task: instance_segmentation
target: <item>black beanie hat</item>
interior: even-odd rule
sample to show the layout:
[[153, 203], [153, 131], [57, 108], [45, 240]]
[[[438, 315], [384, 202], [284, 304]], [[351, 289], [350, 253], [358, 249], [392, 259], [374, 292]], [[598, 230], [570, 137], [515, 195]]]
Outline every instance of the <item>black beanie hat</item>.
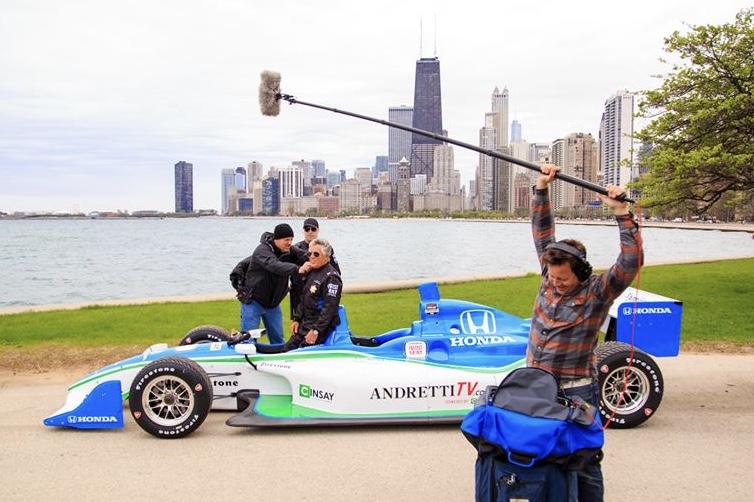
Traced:
[[318, 229], [319, 227], [318, 221], [314, 218], [307, 218], [306, 220], [305, 218], [303, 225], [304, 227], [309, 226], [310, 226], [314, 227]]
[[282, 239], [290, 237], [290, 238], [294, 237], [294, 232], [290, 225], [284, 223], [280, 223], [275, 227], [273, 235], [273, 239], [277, 240], [278, 239]]

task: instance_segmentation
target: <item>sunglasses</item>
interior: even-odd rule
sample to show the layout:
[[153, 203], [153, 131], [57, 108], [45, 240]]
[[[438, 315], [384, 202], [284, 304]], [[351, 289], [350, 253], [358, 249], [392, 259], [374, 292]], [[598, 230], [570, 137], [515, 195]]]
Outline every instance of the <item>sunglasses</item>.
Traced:
[[304, 231], [309, 232], [313, 232], [317, 230], [317, 227], [309, 226], [305, 226], [304, 229]]
[[307, 256], [312, 257], [312, 256], [316, 258], [320, 257], [321, 255], [321, 253], [316, 251], [310, 252], [312, 251], [308, 252], [307, 251]]

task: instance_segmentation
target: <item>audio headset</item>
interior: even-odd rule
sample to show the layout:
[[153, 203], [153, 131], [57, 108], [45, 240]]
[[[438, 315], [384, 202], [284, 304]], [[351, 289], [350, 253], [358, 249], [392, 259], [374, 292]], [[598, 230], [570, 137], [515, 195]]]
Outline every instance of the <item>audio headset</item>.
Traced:
[[546, 245], [546, 249], [556, 249], [576, 257], [577, 261], [574, 272], [580, 282], [587, 280], [592, 274], [593, 270], [591, 264], [586, 260], [586, 255], [574, 247], [564, 242], [560, 241]]

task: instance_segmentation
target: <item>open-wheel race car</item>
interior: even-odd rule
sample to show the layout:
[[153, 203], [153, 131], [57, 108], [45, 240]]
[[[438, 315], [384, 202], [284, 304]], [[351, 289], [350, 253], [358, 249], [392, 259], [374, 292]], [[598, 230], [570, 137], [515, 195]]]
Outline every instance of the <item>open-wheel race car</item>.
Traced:
[[[241, 427], [271, 427], [317, 425], [460, 423], [488, 386], [496, 386], [513, 369], [524, 366], [530, 321], [478, 303], [441, 298], [436, 282], [419, 284], [419, 318], [408, 327], [367, 338], [351, 334], [344, 307], [340, 306], [340, 323], [322, 344], [284, 352], [256, 340], [261, 330], [233, 335], [218, 326], [201, 326], [190, 331], [176, 347], [158, 343], [138, 355], [98, 369], [70, 386], [65, 406], [44, 420], [44, 425], [85, 429], [123, 427], [123, 401], [127, 399], [132, 418], [143, 430], [159, 438], [181, 438], [198, 429], [211, 410], [238, 411], [227, 419], [226, 425]], [[645, 422], [659, 407], [664, 386], [659, 367], [650, 355], [677, 355], [680, 324], [680, 302], [630, 289], [615, 305], [604, 328], [607, 341], [597, 347], [602, 422], [611, 421], [610, 427], [629, 428]], [[618, 340], [628, 329], [636, 346]], [[658, 329], [671, 331], [670, 336], [655, 333]]]

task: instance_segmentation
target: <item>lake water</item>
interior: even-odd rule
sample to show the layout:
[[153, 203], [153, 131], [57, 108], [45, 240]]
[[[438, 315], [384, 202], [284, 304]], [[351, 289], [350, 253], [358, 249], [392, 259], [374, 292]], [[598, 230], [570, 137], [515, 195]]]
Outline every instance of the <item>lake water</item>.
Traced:
[[[291, 224], [299, 241], [302, 236], [302, 219], [232, 218], [192, 218], [180, 219], [0, 220], [0, 308], [102, 301], [165, 296], [232, 293], [228, 275], [237, 262], [252, 253], [263, 231], [271, 231], [277, 223], [284, 221]], [[408, 219], [321, 219], [321, 236], [331, 241], [342, 269], [344, 282], [350, 284], [379, 281], [521, 274], [538, 271], [528, 222], [472, 221]], [[644, 228], [646, 265], [699, 259], [722, 259], [754, 256], [754, 242], [750, 233], [664, 228]], [[618, 252], [618, 238], [616, 225], [575, 225], [560, 222], [557, 228], [557, 238], [579, 238], [587, 247], [590, 262], [597, 268], [604, 268], [613, 262]]]

